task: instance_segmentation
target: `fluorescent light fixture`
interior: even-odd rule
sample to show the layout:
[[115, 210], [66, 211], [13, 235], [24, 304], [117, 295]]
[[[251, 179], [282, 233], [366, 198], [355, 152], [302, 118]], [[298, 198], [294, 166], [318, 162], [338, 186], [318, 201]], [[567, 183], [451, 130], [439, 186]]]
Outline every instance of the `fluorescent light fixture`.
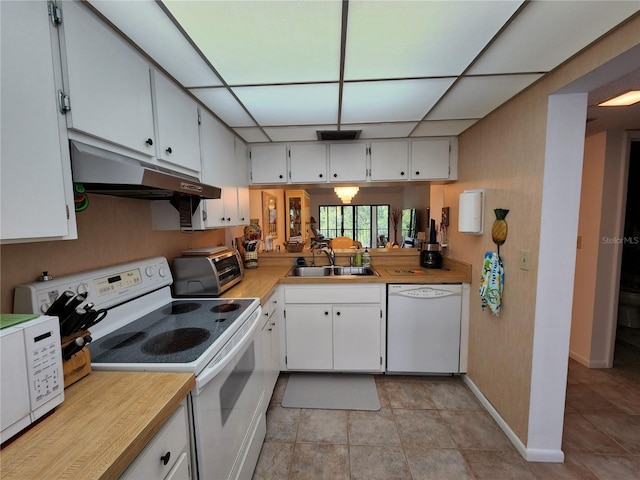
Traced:
[[359, 187], [334, 187], [334, 191], [339, 198], [340, 198], [342, 202], [346, 204], [350, 204], [352, 199], [359, 191]]
[[628, 106], [640, 102], [640, 90], [631, 90], [599, 104], [597, 105], [601, 107], [620, 106]]

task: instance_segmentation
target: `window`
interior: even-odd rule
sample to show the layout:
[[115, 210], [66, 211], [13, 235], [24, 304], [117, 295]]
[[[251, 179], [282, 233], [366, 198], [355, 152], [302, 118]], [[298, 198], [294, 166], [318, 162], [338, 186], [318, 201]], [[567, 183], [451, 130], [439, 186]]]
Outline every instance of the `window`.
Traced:
[[340, 236], [345, 236], [361, 242], [364, 247], [384, 246], [389, 238], [389, 205], [320, 205], [319, 210], [319, 233], [329, 238], [334, 238]]

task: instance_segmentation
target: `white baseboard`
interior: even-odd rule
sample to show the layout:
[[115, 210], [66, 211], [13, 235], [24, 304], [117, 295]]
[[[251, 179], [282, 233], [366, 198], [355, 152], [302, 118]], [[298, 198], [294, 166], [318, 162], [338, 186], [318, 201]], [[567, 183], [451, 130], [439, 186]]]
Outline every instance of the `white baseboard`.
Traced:
[[564, 463], [564, 453], [560, 450], [535, 449], [526, 447], [487, 399], [471, 379], [467, 375], [463, 375], [464, 382], [468, 385], [472, 392], [494, 420], [503, 431], [514, 446], [524, 459], [531, 462]]
[[607, 360], [592, 360], [588, 358], [582, 356], [572, 351], [569, 352], [569, 357], [574, 360], [583, 365], [589, 368], [611, 368], [611, 366]]

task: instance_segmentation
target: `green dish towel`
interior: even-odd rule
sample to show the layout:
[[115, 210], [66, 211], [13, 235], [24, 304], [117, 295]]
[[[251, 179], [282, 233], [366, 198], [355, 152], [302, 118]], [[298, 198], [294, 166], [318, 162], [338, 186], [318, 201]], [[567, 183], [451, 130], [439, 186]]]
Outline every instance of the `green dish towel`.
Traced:
[[0, 329], [2, 329], [22, 323], [29, 320], [34, 319], [40, 316], [36, 314], [0, 314]]
[[480, 294], [482, 302], [482, 309], [489, 307], [492, 313], [497, 316], [500, 311], [504, 285], [504, 267], [498, 254], [494, 252], [489, 251], [485, 253], [483, 265], [481, 282], [480, 287]]

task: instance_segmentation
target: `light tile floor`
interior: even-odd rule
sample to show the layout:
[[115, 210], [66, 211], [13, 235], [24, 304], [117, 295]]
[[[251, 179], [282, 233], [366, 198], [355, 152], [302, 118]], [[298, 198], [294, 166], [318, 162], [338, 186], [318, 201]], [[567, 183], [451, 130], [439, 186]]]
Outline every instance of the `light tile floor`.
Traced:
[[280, 376], [267, 415], [267, 434], [253, 479], [263, 480], [378, 480], [551, 479], [640, 479], [640, 349], [619, 341], [616, 351], [615, 369], [589, 369], [570, 359], [563, 442], [565, 464], [547, 464], [526, 462], [465, 385], [459, 377], [376, 376], [376, 382], [381, 408], [379, 412], [284, 408], [280, 405], [288, 377], [285, 373]]

